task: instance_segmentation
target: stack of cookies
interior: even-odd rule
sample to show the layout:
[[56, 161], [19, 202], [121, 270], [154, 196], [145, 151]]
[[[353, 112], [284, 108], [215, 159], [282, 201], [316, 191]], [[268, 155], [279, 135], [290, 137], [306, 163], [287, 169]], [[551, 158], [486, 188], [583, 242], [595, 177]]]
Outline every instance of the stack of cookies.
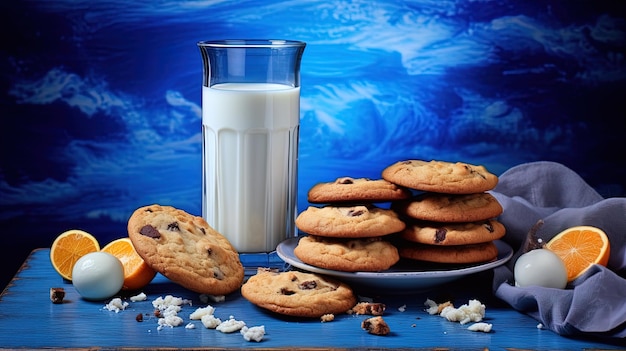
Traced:
[[403, 240], [397, 243], [400, 257], [416, 260], [439, 263], [468, 264], [491, 261], [497, 258], [498, 250], [493, 241], [505, 236], [505, 227], [495, 219], [503, 210], [497, 199], [487, 192], [496, 186], [498, 178], [486, 170], [484, 166], [477, 166], [459, 162], [455, 163], [436, 161], [407, 160], [398, 162], [384, 169], [382, 173], [383, 179], [400, 186], [419, 191], [412, 198], [393, 202], [390, 208], [402, 217], [406, 224], [400, 235]]
[[320, 183], [312, 187], [308, 193], [308, 202], [321, 206], [310, 206], [297, 217], [295, 222], [298, 229], [308, 235], [301, 238], [294, 250], [294, 255], [304, 263], [321, 268], [347, 272], [367, 271], [372, 272], [386, 270], [399, 261], [398, 248], [387, 239], [390, 234], [401, 232], [407, 226], [393, 210], [380, 207], [375, 204], [409, 199], [412, 195], [411, 191], [403, 187], [383, 179], [373, 180], [362, 178], [341, 177], [332, 182]]

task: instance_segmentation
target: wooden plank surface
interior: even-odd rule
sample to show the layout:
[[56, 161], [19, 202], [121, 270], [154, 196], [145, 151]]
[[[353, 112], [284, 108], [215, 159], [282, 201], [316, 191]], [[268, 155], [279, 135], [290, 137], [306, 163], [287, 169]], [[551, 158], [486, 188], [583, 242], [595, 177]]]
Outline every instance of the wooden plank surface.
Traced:
[[[333, 322], [323, 323], [316, 319], [312, 320], [284, 317], [269, 313], [252, 305], [237, 292], [227, 296], [224, 302], [209, 302], [215, 309], [215, 315], [223, 320], [233, 316], [238, 320], [244, 320], [249, 327], [264, 325], [266, 330], [265, 339], [260, 343], [246, 341], [239, 333], [225, 334], [205, 327], [198, 321], [190, 321], [189, 314], [199, 307], [205, 307], [197, 294], [180, 287], [159, 274], [143, 291], [149, 296], [145, 302], [131, 302], [125, 297], [130, 304], [126, 309], [117, 313], [104, 309], [105, 302], [92, 302], [81, 299], [70, 283], [63, 281], [49, 263], [49, 249], [36, 249], [30, 256], [0, 297], [0, 348], [12, 348], [141, 349], [209, 349], [242, 348], [373, 349], [386, 348], [409, 349], [537, 349], [546, 350], [619, 349], [623, 346], [586, 339], [565, 338], [550, 331], [537, 328], [538, 321], [511, 309], [490, 294], [490, 272], [478, 274], [444, 286], [434, 291], [374, 297], [387, 304], [387, 309], [384, 317], [391, 329], [391, 334], [383, 337], [368, 334], [359, 327], [365, 316], [339, 315]], [[439, 316], [432, 316], [425, 312], [423, 304], [426, 298], [437, 300], [452, 299], [455, 305], [467, 303], [469, 299], [479, 299], [487, 306], [485, 322], [493, 324], [493, 331], [489, 333], [468, 331], [466, 325], [450, 322]], [[185, 305], [178, 315], [184, 319], [183, 325], [173, 328], [168, 327], [158, 330], [156, 317], [150, 316], [154, 309], [151, 303], [157, 297], [171, 295], [192, 300], [192, 306]], [[64, 304], [52, 304], [49, 298], [50, 287], [65, 287], [66, 295]], [[135, 321], [138, 314], [144, 314], [143, 322]], [[196, 329], [186, 329], [185, 325], [192, 322]]]

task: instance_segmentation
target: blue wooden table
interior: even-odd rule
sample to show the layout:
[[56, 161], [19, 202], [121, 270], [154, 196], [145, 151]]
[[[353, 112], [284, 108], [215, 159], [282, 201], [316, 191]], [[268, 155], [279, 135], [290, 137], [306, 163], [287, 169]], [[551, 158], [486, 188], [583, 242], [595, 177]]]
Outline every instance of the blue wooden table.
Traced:
[[[386, 336], [371, 335], [361, 329], [362, 315], [338, 315], [334, 321], [323, 323], [316, 319], [311, 320], [279, 316], [255, 307], [237, 293], [227, 296], [225, 302], [209, 302], [215, 309], [214, 315], [224, 320], [232, 316], [250, 326], [264, 325], [267, 334], [261, 343], [247, 341], [238, 333], [227, 334], [211, 329], [206, 329], [200, 322], [189, 320], [189, 314], [199, 307], [205, 307], [199, 295], [180, 287], [159, 274], [143, 291], [149, 299], [139, 302], [130, 302], [127, 296], [123, 297], [130, 305], [118, 313], [104, 309], [105, 302], [92, 302], [81, 299], [70, 283], [64, 281], [53, 269], [49, 261], [49, 249], [36, 249], [29, 257], [0, 297], [0, 348], [56, 349], [65, 348], [96, 349], [211, 349], [238, 348], [376, 349], [387, 348], [410, 349], [539, 349], [543, 350], [624, 349], [620, 345], [597, 340], [564, 338], [548, 330], [537, 328], [537, 321], [512, 309], [490, 293], [490, 272], [483, 272], [440, 287], [432, 291], [399, 295], [369, 296], [388, 305], [384, 317], [392, 332]], [[469, 299], [478, 299], [486, 305], [485, 322], [493, 324], [493, 330], [489, 333], [468, 331], [466, 326], [427, 313], [423, 304], [427, 297], [435, 300], [452, 299], [456, 306], [467, 303]], [[154, 299], [170, 295], [192, 300], [192, 306], [185, 305], [178, 314], [185, 322], [179, 327], [157, 329], [157, 317], [150, 317], [154, 309], [151, 303]], [[66, 290], [65, 303], [53, 304], [48, 296], [50, 287], [62, 287]], [[138, 314], [145, 315], [142, 323], [135, 320]], [[195, 329], [184, 328], [190, 322], [195, 325]]]

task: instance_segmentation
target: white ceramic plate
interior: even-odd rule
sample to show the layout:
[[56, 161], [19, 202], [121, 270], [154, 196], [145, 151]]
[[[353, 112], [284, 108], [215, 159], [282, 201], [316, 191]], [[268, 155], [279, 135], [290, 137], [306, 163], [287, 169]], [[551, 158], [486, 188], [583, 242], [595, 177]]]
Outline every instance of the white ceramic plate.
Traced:
[[279, 257], [289, 264], [300, 269], [311, 272], [328, 275], [360, 288], [368, 289], [377, 288], [383, 288], [388, 291], [409, 292], [428, 290], [439, 285], [450, 282], [465, 276], [495, 268], [507, 262], [514, 255], [511, 247], [503, 241], [498, 240], [494, 241], [498, 249], [497, 260], [486, 263], [473, 265], [444, 265], [410, 262], [402, 262], [388, 270], [379, 272], [346, 272], [324, 269], [304, 263], [295, 256], [294, 249], [297, 245], [299, 238], [292, 238], [284, 241], [279, 244], [276, 251]]

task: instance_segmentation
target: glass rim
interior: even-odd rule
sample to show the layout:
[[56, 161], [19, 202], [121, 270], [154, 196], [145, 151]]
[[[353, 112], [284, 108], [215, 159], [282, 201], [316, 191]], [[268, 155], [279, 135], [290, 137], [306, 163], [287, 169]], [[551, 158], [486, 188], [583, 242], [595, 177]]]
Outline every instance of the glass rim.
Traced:
[[196, 44], [201, 47], [228, 48], [266, 48], [289, 47], [303, 47], [307, 44], [304, 41], [277, 39], [223, 39], [219, 40], [214, 40], [200, 41]]

